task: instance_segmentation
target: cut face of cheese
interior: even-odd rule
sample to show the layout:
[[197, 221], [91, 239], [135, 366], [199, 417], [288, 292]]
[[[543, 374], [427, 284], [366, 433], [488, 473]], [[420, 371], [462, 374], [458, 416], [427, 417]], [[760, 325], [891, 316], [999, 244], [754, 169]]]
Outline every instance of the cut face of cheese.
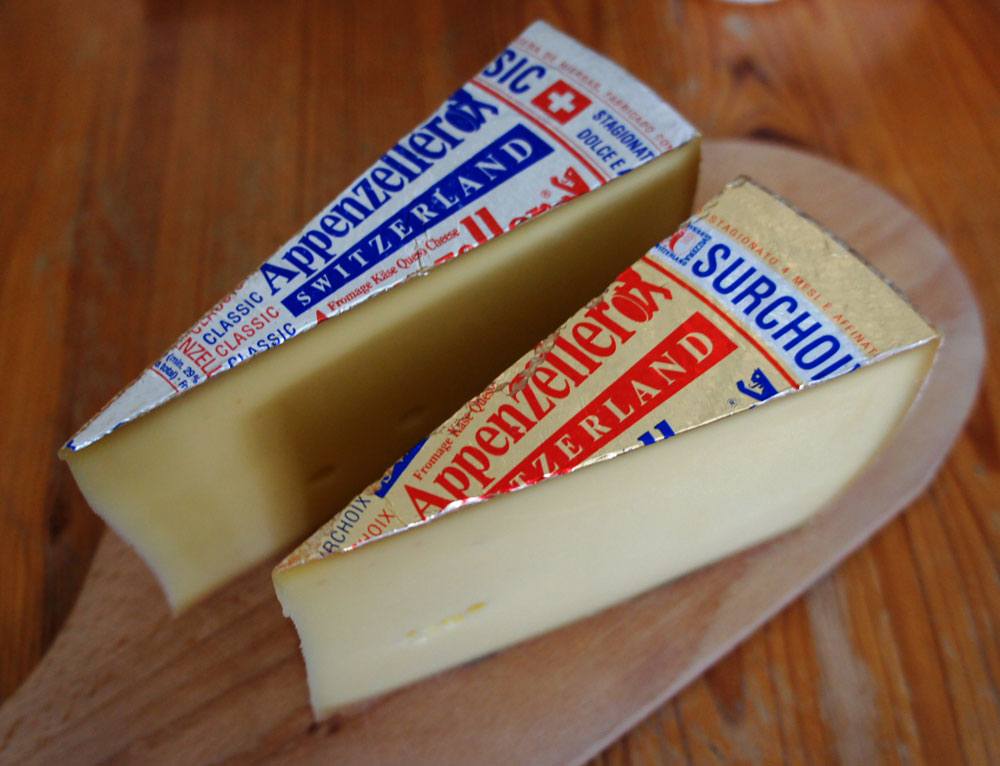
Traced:
[[[151, 565], [175, 610], [184, 607], [250, 566], [300, 540], [357, 492], [359, 477], [371, 478], [478, 390], [659, 238], [664, 225], [676, 225], [690, 213], [699, 161], [698, 135], [671, 108], [620, 69], [544, 24], [537, 24], [446, 102], [433, 117], [403, 139], [226, 299], [69, 442], [63, 454], [89, 504]], [[588, 87], [597, 80], [630, 107], [621, 115]], [[588, 74], [579, 81], [541, 62], [539, 57], [572, 63], [571, 71]], [[641, 115], [644, 129], [628, 127]], [[588, 142], [577, 138], [588, 125]]]
[[175, 609], [187, 605], [251, 565], [299, 540], [328, 516], [330, 506], [346, 503], [357, 489], [358, 477], [376, 477], [387, 464], [483, 387], [494, 374], [596, 292], [659, 236], [658, 219], [678, 224], [689, 212], [697, 178], [698, 146], [695, 140], [641, 169], [432, 271], [371, 299], [244, 366], [192, 390], [66, 459], [88, 503], [152, 566]]
[[300, 634], [313, 708], [320, 718], [342, 705], [379, 694], [575, 620], [798, 525], [827, 503], [874, 455], [908, 408], [932, 360], [932, 348], [921, 347], [832, 382], [691, 432], [516, 492], [505, 494], [355, 551], [280, 572], [275, 579], [278, 595]]
[[378, 694], [572, 621], [801, 524], [834, 498], [883, 448], [918, 393], [934, 359], [937, 335], [895, 291], [830, 235], [760, 188], [745, 180], [735, 182], [676, 233], [619, 275], [614, 282], [408, 453], [277, 567], [274, 577], [277, 594], [300, 634], [316, 714]]

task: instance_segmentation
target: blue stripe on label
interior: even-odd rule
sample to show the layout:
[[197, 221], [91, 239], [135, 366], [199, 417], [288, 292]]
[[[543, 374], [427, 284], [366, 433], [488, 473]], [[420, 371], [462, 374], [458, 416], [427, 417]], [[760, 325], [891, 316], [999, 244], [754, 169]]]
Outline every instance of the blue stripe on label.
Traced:
[[638, 440], [641, 444], [648, 446], [658, 441], [672, 437], [676, 434], [673, 429], [665, 419], [661, 419], [654, 427], [659, 433], [659, 436], [655, 435], [649, 430], [639, 435]]
[[377, 497], [384, 498], [424, 445], [428, 439], [424, 439], [419, 442], [393, 465], [389, 473], [383, 477], [379, 487], [374, 493]]
[[374, 266], [392, 256], [404, 246], [476, 200], [491, 192], [516, 175], [553, 152], [553, 148], [524, 125], [517, 125], [438, 181], [339, 256], [335, 261], [281, 302], [295, 316], [300, 316], [349, 283], [367, 274]]

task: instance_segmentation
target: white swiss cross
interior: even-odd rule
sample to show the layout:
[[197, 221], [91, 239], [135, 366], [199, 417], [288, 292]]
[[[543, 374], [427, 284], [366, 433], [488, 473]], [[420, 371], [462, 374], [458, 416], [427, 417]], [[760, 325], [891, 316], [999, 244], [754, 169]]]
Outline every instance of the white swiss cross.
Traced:
[[548, 111], [554, 115], [564, 111], [569, 112], [574, 111], [575, 103], [575, 98], [571, 93], [566, 92], [562, 93], [553, 93], [549, 95], [549, 102]]
[[558, 80], [533, 99], [532, 104], [544, 111], [553, 119], [561, 124], [565, 124], [591, 104], [591, 100], [563, 80]]

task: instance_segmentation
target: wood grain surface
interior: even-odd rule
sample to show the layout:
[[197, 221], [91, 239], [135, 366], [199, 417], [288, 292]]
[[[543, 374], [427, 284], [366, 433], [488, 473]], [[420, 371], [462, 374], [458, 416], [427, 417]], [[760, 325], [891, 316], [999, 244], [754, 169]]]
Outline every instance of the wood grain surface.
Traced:
[[[622, 63], [670, 100], [708, 135], [758, 136], [808, 147], [859, 170], [893, 192], [938, 230], [974, 281], [992, 343], [1000, 337], [995, 241], [1000, 234], [999, 13], [995, 3], [786, 0], [752, 9], [717, 2], [545, 3], [347, 3], [7, 2], [0, 6], [0, 553], [0, 692], [9, 696], [36, 663], [66, 617], [101, 531], [54, 456], [55, 447], [184, 328], [377, 154], [535, 17], [544, 17]], [[990, 360], [985, 387], [968, 426], [936, 482], [907, 512], [828, 578], [600, 756], [606, 762], [796, 761], [983, 763], [1000, 761], [1000, 679], [998, 557], [1000, 542], [997, 363]]]
[[[76, 605], [53, 645], [31, 677], [0, 710], [0, 763], [43, 764], [64, 762], [161, 764], [215, 762], [313, 764], [335, 761], [360, 765], [535, 763], [557, 765], [582, 763], [664, 702], [822, 576], [925, 489], [958, 434], [975, 396], [984, 350], [980, 319], [967, 282], [942, 243], [916, 216], [871, 183], [829, 162], [786, 147], [745, 140], [706, 140], [696, 205], [741, 171], [821, 216], [823, 221], [873, 258], [874, 265], [897, 283], [946, 338], [920, 396], [889, 445], [845, 491], [802, 528], [564, 628], [361, 705], [340, 711], [313, 726], [294, 631], [282, 616], [270, 584], [270, 561], [253, 569], [178, 619], [172, 619], [147, 568], [113, 533], [105, 534]], [[874, 760], [873, 740], [847, 724], [840, 735], [848, 760]], [[778, 754], [772, 748], [738, 753], [753, 760], [772, 761]], [[846, 657], [832, 644], [838, 664]]]

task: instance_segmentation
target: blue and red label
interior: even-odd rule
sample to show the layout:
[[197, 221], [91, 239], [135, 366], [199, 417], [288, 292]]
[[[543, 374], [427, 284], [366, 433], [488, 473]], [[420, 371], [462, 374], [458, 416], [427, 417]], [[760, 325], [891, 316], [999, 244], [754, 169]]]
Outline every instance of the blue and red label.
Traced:
[[416, 274], [423, 273], [692, 139], [697, 133], [673, 109], [620, 68], [543, 23], [535, 23], [478, 74], [455, 92], [425, 121], [382, 154], [379, 159], [197, 323], [66, 445], [77, 450], [182, 392], [288, 340]]

